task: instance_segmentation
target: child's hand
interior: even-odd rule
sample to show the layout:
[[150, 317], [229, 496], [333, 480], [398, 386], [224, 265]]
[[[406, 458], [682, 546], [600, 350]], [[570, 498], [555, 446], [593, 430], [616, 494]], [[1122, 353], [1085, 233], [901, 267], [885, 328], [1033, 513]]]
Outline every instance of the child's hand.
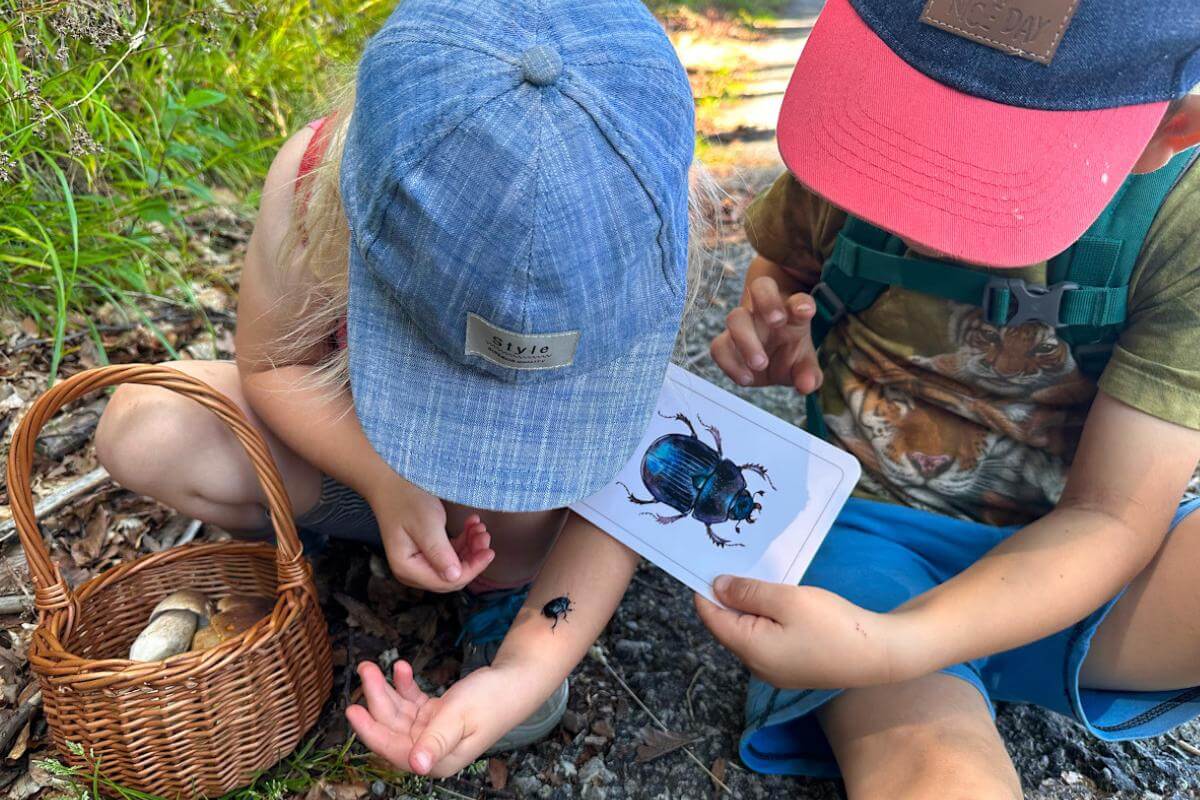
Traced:
[[494, 559], [495, 553], [490, 547], [490, 536], [477, 514], [467, 518], [461, 533], [452, 540], [448, 537], [446, 512], [441, 500], [406, 482], [398, 482], [383, 492], [376, 492], [370, 502], [379, 524], [383, 544], [390, 569], [398, 581], [406, 585], [437, 592], [454, 592], [472, 582]]
[[914, 638], [899, 634], [897, 616], [869, 612], [828, 591], [812, 587], [803, 587], [722, 576], [713, 583], [716, 596], [733, 611], [724, 609], [697, 595], [695, 600], [699, 616], [717, 639], [744, 662], [754, 675], [775, 687], [789, 689], [820, 689], [853, 688], [889, 683], [919, 677], [923, 670], [915, 666], [920, 654], [908, 652], [917, 646]]
[[726, 318], [727, 329], [714, 339], [711, 348], [712, 358], [732, 380], [744, 386], [791, 385], [802, 394], [810, 394], [821, 386], [822, 376], [812, 342], [810, 326], [816, 307], [811, 295], [799, 292], [784, 299], [775, 280], [764, 276], [753, 280], [745, 292], [751, 303], [734, 309]]
[[[345, 713], [355, 733], [370, 749], [403, 771], [440, 778], [452, 775], [473, 762], [525, 716], [520, 696], [522, 683], [509, 672], [493, 667], [481, 668], [455, 684], [441, 697], [429, 697], [415, 683], [410, 665], [401, 660], [394, 668], [395, 687], [389, 685], [378, 667], [370, 662], [358, 666], [368, 707], [350, 706]], [[501, 707], [517, 712], [504, 714]], [[535, 706], [537, 698], [529, 698]]]

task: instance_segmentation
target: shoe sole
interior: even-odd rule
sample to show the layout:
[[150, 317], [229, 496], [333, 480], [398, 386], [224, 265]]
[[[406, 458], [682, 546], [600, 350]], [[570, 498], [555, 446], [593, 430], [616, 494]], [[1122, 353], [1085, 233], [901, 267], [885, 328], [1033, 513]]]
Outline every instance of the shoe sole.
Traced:
[[494, 754], [517, 749], [544, 739], [558, 726], [565, 713], [569, 692], [569, 682], [565, 681], [546, 702], [552, 706], [549, 714], [535, 723], [523, 722], [504, 736], [487, 750], [487, 754]]

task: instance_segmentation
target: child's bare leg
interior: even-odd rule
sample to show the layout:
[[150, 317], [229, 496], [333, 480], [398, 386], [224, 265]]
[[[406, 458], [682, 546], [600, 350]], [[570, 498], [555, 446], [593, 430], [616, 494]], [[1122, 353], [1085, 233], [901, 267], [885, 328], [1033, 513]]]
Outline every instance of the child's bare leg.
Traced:
[[566, 520], [566, 510], [556, 510], [541, 512], [497, 514], [493, 512], [475, 510], [446, 502], [449, 531], [459, 531], [468, 515], [479, 514], [492, 538], [492, 546], [496, 553], [495, 559], [483, 573], [481, 583], [509, 587], [526, 582], [538, 573]]
[[[213, 414], [191, 400], [155, 386], [124, 385], [118, 388], [105, 410], [96, 433], [97, 456], [116, 481], [127, 488], [153, 497], [185, 514], [236, 532], [260, 531], [268, 526], [262, 491], [248, 459], [235, 438]], [[297, 513], [301, 513], [315, 504], [320, 494], [320, 474], [278, 441], [252, 413], [243, 395], [236, 365], [231, 362], [182, 361], [168, 365], [203, 380], [237, 404], [264, 435], [274, 455]]]
[[939, 673], [905, 683], [847, 691], [820, 710], [819, 719], [837, 759], [851, 800], [1009, 800], [1022, 797], [1019, 779], [982, 697], [974, 687], [955, 677]]
[[1200, 685], [1200, 587], [1196, 580], [1196, 565], [1200, 563], [1200, 511], [1182, 520], [1174, 530], [1154, 560], [1131, 585], [1098, 629], [1082, 668], [1081, 684], [1087, 688], [1138, 691], [1176, 690]]

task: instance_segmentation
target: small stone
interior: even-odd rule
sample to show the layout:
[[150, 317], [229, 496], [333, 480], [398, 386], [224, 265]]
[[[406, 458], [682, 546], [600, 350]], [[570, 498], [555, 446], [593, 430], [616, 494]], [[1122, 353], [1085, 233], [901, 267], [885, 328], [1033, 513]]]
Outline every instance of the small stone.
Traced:
[[592, 724], [591, 729], [593, 733], [606, 739], [611, 739], [615, 737], [615, 731], [611, 723], [606, 719], [600, 719]]
[[606, 766], [602, 758], [598, 756], [589, 760], [579, 771], [579, 783], [585, 784], [607, 785], [614, 781], [616, 777]]
[[1064, 783], [1068, 785], [1076, 785], [1082, 782], [1082, 777], [1077, 771], [1066, 771], [1062, 773], [1061, 778]]
[[588, 735], [583, 740], [583, 744], [598, 749], [602, 749], [607, 745], [609, 740], [602, 736], [596, 735]]
[[564, 714], [561, 723], [564, 730], [573, 735], [577, 734], [585, 728], [586, 721], [582, 715], [572, 710], [568, 709]]
[[572, 760], [563, 758], [558, 765], [558, 772], [566, 779], [573, 779], [578, 773], [578, 769]]
[[510, 781], [510, 785], [518, 797], [525, 797], [539, 794], [542, 787], [542, 783], [536, 776], [530, 775], [520, 775]]
[[635, 661], [649, 654], [653, 646], [648, 642], [624, 639], [619, 639], [615, 644], [614, 649], [617, 656], [624, 661]]
[[385, 782], [381, 780], [376, 780], [371, 783], [370, 790], [372, 797], [380, 798], [385, 796], [387, 791], [387, 786]]
[[587, 784], [582, 790], [580, 796], [584, 800], [606, 800], [607, 796], [607, 789], [594, 784]]

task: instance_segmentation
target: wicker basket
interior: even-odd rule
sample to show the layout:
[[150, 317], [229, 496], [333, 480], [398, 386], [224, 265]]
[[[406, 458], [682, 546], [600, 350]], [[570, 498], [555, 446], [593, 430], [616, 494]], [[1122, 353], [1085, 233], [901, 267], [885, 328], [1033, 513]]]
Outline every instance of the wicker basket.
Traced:
[[[42, 688], [45, 713], [56, 748], [67, 762], [90, 767], [93, 758], [106, 776], [124, 786], [164, 797], [216, 796], [250, 782], [256, 773], [288, 755], [315, 722], [332, 687], [331, 652], [308, 561], [303, 558], [285, 489], [264, 440], [230, 400], [198, 380], [165, 366], [108, 366], [80, 373], [53, 387], [37, 400], [14, 434], [8, 460], [8, 480], [13, 516], [33, 576], [39, 620], [29, 648], [29, 660]], [[92, 391], [124, 383], [156, 385], [192, 398], [223, 419], [247, 451], [267, 497], [278, 545], [236, 542], [188, 545], [149, 555], [107, 571], [71, 590], [50, 558], [34, 517], [30, 478], [36, 435], [61, 406]], [[278, 597], [273, 613], [243, 634], [210, 650], [184, 653], [160, 662], [131, 662], [124, 657], [158, 600], [182, 587], [195, 587], [215, 599], [233, 592]], [[81, 744], [85, 759], [72, 752], [67, 743]]]

